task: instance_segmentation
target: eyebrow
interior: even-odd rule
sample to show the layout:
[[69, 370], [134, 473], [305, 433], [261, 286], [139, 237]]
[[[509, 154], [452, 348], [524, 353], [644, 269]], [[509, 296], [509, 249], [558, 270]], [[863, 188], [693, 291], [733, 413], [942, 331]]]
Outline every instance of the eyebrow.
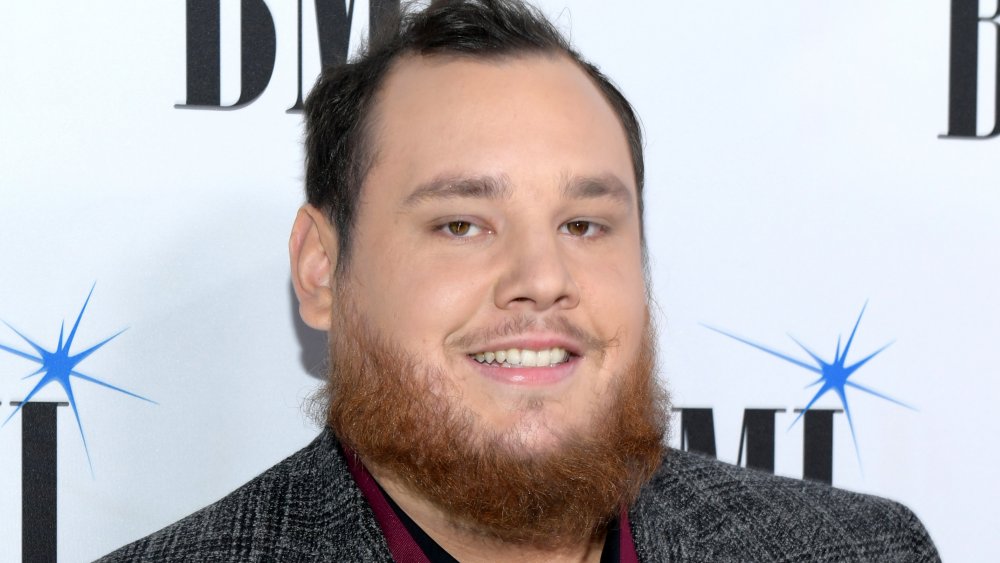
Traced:
[[[506, 200], [511, 198], [513, 192], [507, 175], [502, 174], [495, 176], [480, 176], [470, 177], [455, 175], [442, 176], [419, 185], [402, 203], [402, 208], [411, 208], [428, 201], [464, 198], [496, 200]], [[575, 176], [564, 182], [562, 193], [563, 197], [569, 199], [588, 199], [611, 198], [631, 210], [633, 203], [632, 191], [616, 175], [608, 173], [596, 176]]]
[[564, 185], [563, 192], [564, 197], [571, 199], [582, 199], [611, 198], [631, 209], [633, 202], [632, 192], [623, 181], [613, 174], [609, 173], [597, 176], [581, 176], [572, 178]]
[[497, 176], [479, 176], [475, 177], [455, 176], [443, 176], [424, 183], [417, 187], [403, 202], [402, 207], [407, 208], [432, 200], [463, 198], [471, 198], [495, 200], [511, 199], [512, 194], [509, 179], [504, 175]]

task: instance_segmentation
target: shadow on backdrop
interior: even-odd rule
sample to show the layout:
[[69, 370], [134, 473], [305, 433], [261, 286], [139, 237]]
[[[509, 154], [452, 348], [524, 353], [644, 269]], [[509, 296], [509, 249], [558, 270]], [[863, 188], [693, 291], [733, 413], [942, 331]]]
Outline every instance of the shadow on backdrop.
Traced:
[[292, 283], [289, 279], [288, 286], [288, 293], [291, 305], [289, 309], [300, 349], [299, 359], [302, 366], [311, 376], [324, 382], [327, 378], [328, 360], [328, 346], [327, 333], [313, 329], [304, 323], [298, 313], [298, 301], [295, 295]]

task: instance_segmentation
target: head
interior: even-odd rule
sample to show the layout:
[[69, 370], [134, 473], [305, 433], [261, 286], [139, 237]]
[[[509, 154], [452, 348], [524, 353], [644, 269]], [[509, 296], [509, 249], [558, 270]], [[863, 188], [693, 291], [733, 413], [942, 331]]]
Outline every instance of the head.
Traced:
[[325, 71], [306, 103], [308, 204], [299, 212], [291, 239], [293, 278], [304, 321], [330, 333], [331, 355], [328, 425], [371, 466], [394, 476], [456, 518], [456, 522], [509, 541], [565, 543], [594, 532], [633, 497], [660, 460], [666, 409], [653, 375], [653, 339], [648, 310], [642, 235], [642, 159], [640, 130], [628, 102], [596, 68], [581, 59], [539, 13], [518, 3], [495, 0], [433, 2], [424, 12], [407, 15], [350, 64]]
[[524, 4], [502, 0], [435, 0], [425, 11], [403, 15], [391, 14], [372, 32], [373, 40], [349, 64], [325, 68], [305, 103], [307, 133], [306, 192], [308, 204], [323, 211], [336, 230], [339, 241], [338, 270], [346, 268], [351, 252], [358, 203], [364, 182], [378, 155], [378, 147], [373, 138], [373, 128], [378, 111], [377, 100], [388, 74], [404, 60], [416, 57], [448, 57], [482, 61], [494, 61], [527, 56], [562, 56], [589, 78], [605, 99], [624, 131], [632, 164], [632, 175], [637, 195], [638, 214], [641, 222], [644, 167], [641, 127], [632, 106], [620, 91], [598, 68], [581, 57], [550, 22], [536, 10]]

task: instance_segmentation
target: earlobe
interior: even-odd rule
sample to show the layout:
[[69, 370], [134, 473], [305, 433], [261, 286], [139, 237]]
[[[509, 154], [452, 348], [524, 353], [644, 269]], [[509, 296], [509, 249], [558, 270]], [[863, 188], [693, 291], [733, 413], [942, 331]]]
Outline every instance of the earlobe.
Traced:
[[336, 266], [337, 254], [337, 242], [336, 235], [323, 213], [307, 203], [299, 210], [294, 222], [289, 242], [291, 276], [295, 292], [298, 299], [300, 316], [307, 325], [318, 330], [329, 331], [332, 314], [334, 285], [333, 274]]

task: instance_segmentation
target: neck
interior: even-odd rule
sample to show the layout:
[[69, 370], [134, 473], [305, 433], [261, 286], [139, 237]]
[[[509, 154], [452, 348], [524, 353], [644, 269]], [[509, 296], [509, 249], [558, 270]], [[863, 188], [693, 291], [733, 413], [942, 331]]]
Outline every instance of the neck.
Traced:
[[463, 562], [495, 561], [554, 562], [599, 562], [604, 542], [603, 536], [593, 540], [556, 548], [506, 543], [476, 531], [472, 526], [464, 526], [433, 504], [407, 488], [390, 474], [372, 466], [367, 468], [382, 488], [403, 511], [432, 539], [456, 559]]

